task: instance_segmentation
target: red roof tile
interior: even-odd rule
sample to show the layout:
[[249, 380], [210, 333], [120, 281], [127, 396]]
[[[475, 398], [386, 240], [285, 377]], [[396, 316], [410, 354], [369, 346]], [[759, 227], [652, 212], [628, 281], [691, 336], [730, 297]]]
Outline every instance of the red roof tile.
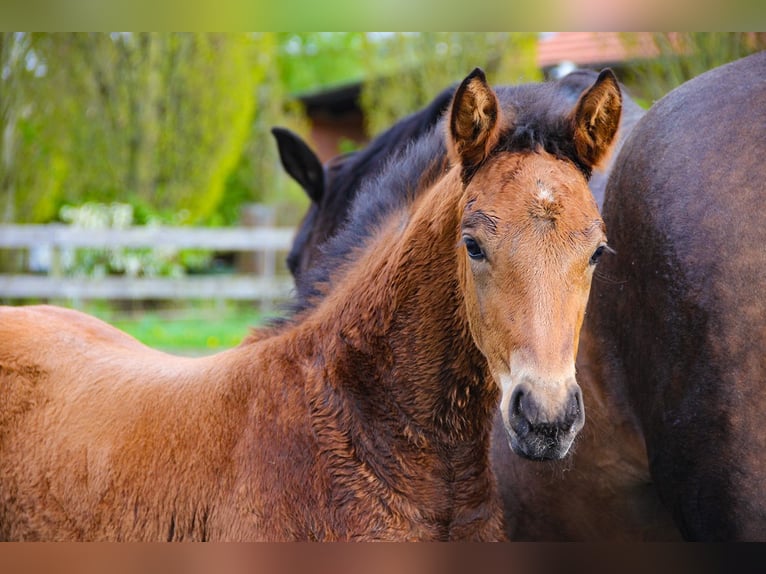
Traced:
[[615, 63], [631, 59], [653, 57], [658, 54], [650, 33], [630, 34], [631, 41], [626, 41], [627, 35], [615, 32], [559, 32], [541, 37], [538, 42], [537, 65], [542, 68], [558, 65], [563, 62], [571, 62], [577, 65], [585, 65]]

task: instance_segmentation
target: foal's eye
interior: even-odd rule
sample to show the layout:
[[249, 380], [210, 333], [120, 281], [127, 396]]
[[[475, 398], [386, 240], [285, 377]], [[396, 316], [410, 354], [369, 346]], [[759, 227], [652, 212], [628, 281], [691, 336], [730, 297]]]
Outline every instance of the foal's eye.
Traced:
[[595, 250], [591, 257], [589, 261], [590, 265], [595, 265], [603, 254], [605, 252], [610, 252], [612, 251], [606, 244], [602, 244]]
[[463, 240], [466, 246], [467, 253], [471, 259], [478, 260], [483, 260], [485, 256], [481, 248], [477, 242], [473, 238], [466, 236]]

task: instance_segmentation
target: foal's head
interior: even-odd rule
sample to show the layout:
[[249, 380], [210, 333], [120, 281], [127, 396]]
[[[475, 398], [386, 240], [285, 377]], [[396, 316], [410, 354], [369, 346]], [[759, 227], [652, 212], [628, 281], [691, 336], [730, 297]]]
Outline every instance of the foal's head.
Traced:
[[528, 125], [524, 137], [518, 137], [512, 107], [502, 109], [480, 70], [476, 70], [460, 85], [450, 110], [448, 143], [451, 161], [459, 167], [465, 191], [459, 239], [460, 274], [471, 332], [502, 392], [501, 412], [512, 450], [531, 459], [563, 458], [584, 423], [584, 404], [575, 376], [575, 358], [594, 267], [606, 248], [605, 228], [586, 180], [591, 169], [607, 155], [618, 127], [622, 100], [615, 76], [608, 70], [581, 96], [551, 145], [543, 140], [530, 146]]

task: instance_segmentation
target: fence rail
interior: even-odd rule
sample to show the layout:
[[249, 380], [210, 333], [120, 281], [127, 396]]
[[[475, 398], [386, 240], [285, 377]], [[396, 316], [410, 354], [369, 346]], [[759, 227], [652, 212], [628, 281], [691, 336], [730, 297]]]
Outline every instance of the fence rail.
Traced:
[[[289, 250], [294, 233], [294, 229], [274, 226], [223, 228], [134, 227], [126, 229], [85, 229], [59, 224], [44, 225], [0, 225], [0, 249], [50, 250], [52, 255], [50, 268], [46, 274], [0, 274], [0, 299], [25, 299], [30, 298], [79, 300], [96, 299], [190, 299], [251, 300], [269, 303], [289, 297], [293, 284], [290, 275], [277, 273], [277, 254]], [[142, 248], [202, 249], [217, 252], [244, 252], [258, 258], [257, 271], [215, 275], [191, 275], [180, 278], [112, 276], [97, 278], [66, 277], [62, 274], [59, 263], [62, 251], [87, 248], [108, 249], [125, 247]]]
[[248, 251], [283, 251], [289, 249], [294, 232], [292, 228], [267, 227], [257, 228], [238, 227], [234, 228], [203, 228], [181, 227], [133, 227], [125, 229], [84, 229], [61, 224], [50, 224], [46, 225], [0, 225], [0, 248], [27, 248], [45, 245], [62, 248], [156, 247], [163, 246], [178, 248], [200, 248], [213, 250]]

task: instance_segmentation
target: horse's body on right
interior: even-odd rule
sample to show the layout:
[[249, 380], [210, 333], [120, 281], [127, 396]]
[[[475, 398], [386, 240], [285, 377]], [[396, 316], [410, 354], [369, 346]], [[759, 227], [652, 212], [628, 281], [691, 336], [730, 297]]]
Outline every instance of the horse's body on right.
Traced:
[[605, 258], [601, 273], [610, 278], [610, 283], [595, 282], [588, 310], [608, 378], [627, 389], [645, 436], [652, 475], [662, 498], [686, 538], [702, 540], [766, 540], [766, 427], [763, 423], [766, 410], [766, 86], [766, 51], [704, 73], [661, 98], [638, 124], [619, 156], [607, 187], [603, 213], [617, 257]]

